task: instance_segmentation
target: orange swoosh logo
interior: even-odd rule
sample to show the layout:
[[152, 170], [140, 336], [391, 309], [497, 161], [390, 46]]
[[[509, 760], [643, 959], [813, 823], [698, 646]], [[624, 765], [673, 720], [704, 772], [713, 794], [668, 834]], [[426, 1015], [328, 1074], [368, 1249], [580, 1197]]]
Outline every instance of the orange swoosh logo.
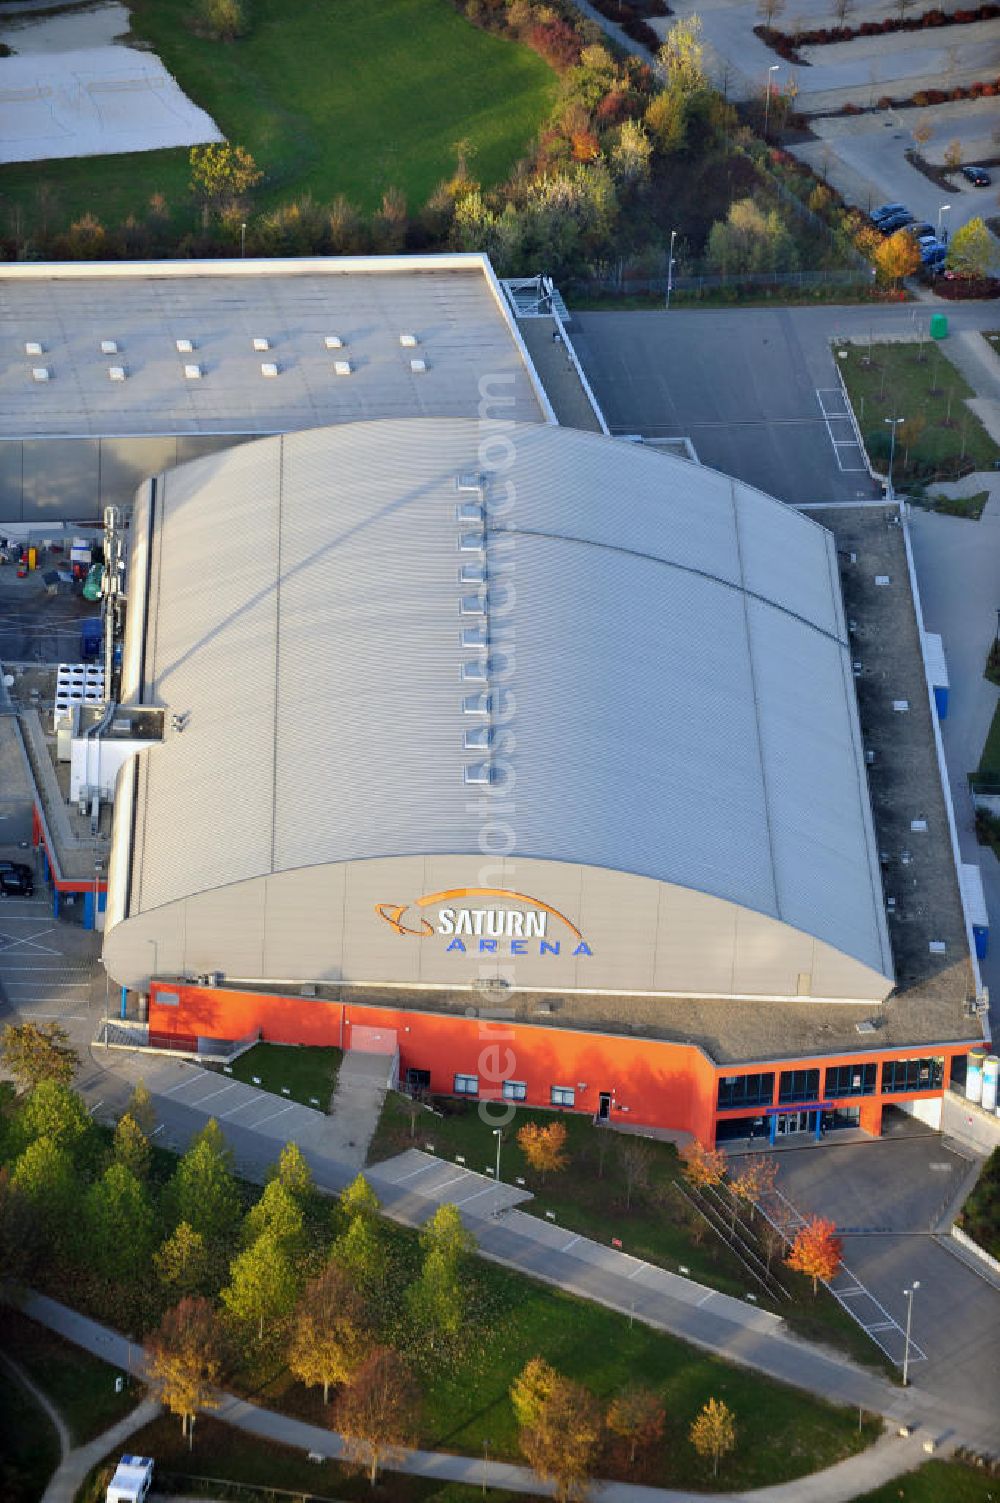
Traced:
[[565, 924], [578, 941], [583, 941], [582, 932], [563, 914], [550, 905], [534, 897], [516, 891], [483, 887], [464, 887], [442, 891], [421, 897], [412, 904], [379, 903], [375, 905], [375, 912], [399, 934], [423, 937], [434, 932], [433, 926], [425, 919], [420, 919], [421, 928], [412, 928], [402, 924], [402, 916], [409, 907], [422, 908], [457, 899], [482, 896], [504, 898], [528, 905], [547, 914]]

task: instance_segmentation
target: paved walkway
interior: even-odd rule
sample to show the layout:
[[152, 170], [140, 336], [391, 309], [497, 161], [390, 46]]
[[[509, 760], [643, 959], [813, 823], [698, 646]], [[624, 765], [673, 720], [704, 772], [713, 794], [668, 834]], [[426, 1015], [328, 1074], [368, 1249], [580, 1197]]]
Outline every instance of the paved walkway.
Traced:
[[[741, 1494], [712, 1494], [714, 1503], [844, 1503], [919, 1465], [924, 1458], [921, 1437], [886, 1436], [862, 1453], [823, 1471], [793, 1482]], [[412, 1475], [550, 1496], [553, 1491], [524, 1466], [440, 1452], [403, 1450], [387, 1469]], [[220, 1391], [214, 1417], [254, 1436], [335, 1460], [342, 1452], [342, 1437], [327, 1429], [267, 1410]], [[24, 1304], [25, 1313], [59, 1334], [110, 1361], [126, 1367], [136, 1349], [125, 1337], [44, 1296], [32, 1295]], [[624, 1482], [597, 1483], [602, 1503], [705, 1503], [705, 1493], [663, 1489]], [[90, 1444], [93, 1448], [107, 1441], [106, 1451], [119, 1444], [114, 1430]], [[143, 1405], [123, 1425], [140, 1416]]]
[[[60, 1412], [42, 1389], [37, 1386], [20, 1364], [8, 1356], [0, 1354], [0, 1361], [12, 1371], [48, 1416], [57, 1432], [61, 1454], [60, 1464], [47, 1485], [40, 1503], [72, 1503], [91, 1469], [121, 1446], [130, 1435], [150, 1422], [161, 1412], [161, 1406], [153, 1399], [146, 1399], [120, 1421], [86, 1444], [73, 1448], [70, 1432]], [[106, 1339], [96, 1328], [90, 1333], [92, 1344], [69, 1337], [90, 1351], [105, 1355]], [[33, 1317], [54, 1330], [59, 1330], [59, 1325], [46, 1316], [52, 1312], [37, 1314], [32, 1310]], [[118, 1338], [127, 1348], [131, 1345]], [[127, 1365], [127, 1358], [118, 1365]]]
[[317, 1145], [320, 1151], [360, 1170], [364, 1166], [372, 1137], [378, 1125], [385, 1096], [390, 1084], [393, 1060], [389, 1055], [353, 1049], [345, 1052], [338, 1073], [330, 1108], [330, 1115], [325, 1119]]

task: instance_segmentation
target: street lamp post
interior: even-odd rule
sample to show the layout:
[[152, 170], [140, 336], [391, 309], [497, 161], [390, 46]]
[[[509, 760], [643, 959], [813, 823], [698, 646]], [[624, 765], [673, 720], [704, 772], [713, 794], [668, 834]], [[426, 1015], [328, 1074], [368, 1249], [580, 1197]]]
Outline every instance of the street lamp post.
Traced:
[[902, 1291], [907, 1299], [907, 1311], [905, 1337], [904, 1358], [902, 1378], [902, 1384], [905, 1388], [908, 1384], [908, 1372], [910, 1352], [910, 1341], [913, 1295], [920, 1287], [919, 1280], [914, 1280], [912, 1286]]
[[902, 417], [884, 418], [885, 423], [889, 425], [891, 434], [888, 479], [888, 497], [890, 501], [895, 499], [893, 480], [893, 469], [896, 432], [897, 426], [906, 420]]
[[769, 106], [772, 84], [772, 79], [771, 75], [778, 71], [780, 64], [774, 64], [769, 67], [766, 79], [765, 94], [765, 104], [763, 138], [766, 142], [768, 133]]
[[668, 258], [667, 281], [665, 311], [669, 311], [673, 281], [674, 259], [674, 247], [676, 239], [677, 230], [671, 230]]
[[241, 225], [241, 258], [245, 256], [246, 232], [247, 227], [244, 221]]
[[939, 208], [937, 219], [937, 239], [941, 242], [942, 224], [942, 216], [951, 209], [951, 204], [942, 204]]
[[500, 1181], [500, 1156], [502, 1137], [502, 1129], [494, 1128], [493, 1133], [496, 1140], [496, 1157], [495, 1172], [496, 1202], [497, 1212], [499, 1211], [500, 1199], [499, 1189]]

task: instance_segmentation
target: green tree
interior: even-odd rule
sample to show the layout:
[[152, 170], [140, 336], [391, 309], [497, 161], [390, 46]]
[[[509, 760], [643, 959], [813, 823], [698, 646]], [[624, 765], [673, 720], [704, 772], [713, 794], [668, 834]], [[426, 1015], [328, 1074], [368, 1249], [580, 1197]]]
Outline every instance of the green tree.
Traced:
[[46, 1079], [69, 1086], [79, 1065], [79, 1055], [69, 1044], [67, 1031], [54, 1022], [38, 1025], [27, 1022], [20, 1024], [6, 1024], [0, 1037], [0, 1058], [22, 1090], [29, 1090]]
[[689, 94], [703, 90], [707, 84], [704, 66], [704, 48], [700, 18], [696, 14], [686, 19], [676, 20], [667, 33], [658, 55], [658, 60], [667, 77], [668, 87]]
[[216, 1313], [207, 1298], [188, 1297], [166, 1312], [159, 1328], [147, 1341], [147, 1377], [152, 1390], [162, 1403], [182, 1419], [182, 1430], [193, 1446], [193, 1425], [198, 1410], [219, 1407], [215, 1392], [222, 1375], [224, 1362], [224, 1338]]
[[209, 1261], [203, 1237], [186, 1222], [182, 1222], [162, 1244], [154, 1256], [154, 1268], [161, 1285], [179, 1295], [191, 1295], [205, 1292], [208, 1283]]
[[960, 275], [984, 277], [997, 269], [1000, 259], [997, 243], [981, 217], [974, 217], [956, 231], [949, 244], [947, 258], [947, 266]]
[[272, 1327], [283, 1321], [291, 1314], [299, 1294], [299, 1280], [293, 1260], [279, 1237], [268, 1229], [255, 1242], [232, 1261], [230, 1269], [230, 1282], [221, 1292], [221, 1299], [235, 1321], [247, 1326], [257, 1325], [258, 1338], [263, 1339], [265, 1324]]
[[420, 1238], [424, 1259], [420, 1276], [406, 1293], [412, 1316], [433, 1344], [436, 1336], [453, 1337], [461, 1330], [465, 1315], [468, 1265], [475, 1247], [475, 1240], [463, 1225], [457, 1207], [443, 1203], [421, 1231]]
[[185, 1221], [202, 1235], [209, 1250], [224, 1249], [234, 1238], [240, 1214], [239, 1194], [232, 1172], [232, 1153], [225, 1144], [217, 1123], [212, 1119], [197, 1135], [180, 1161], [168, 1188], [168, 1200], [175, 1225]]
[[140, 1278], [152, 1254], [154, 1243], [154, 1213], [147, 1190], [137, 1176], [123, 1163], [115, 1161], [87, 1192], [84, 1209], [88, 1253], [97, 1269], [109, 1279], [132, 1283]]
[[688, 110], [686, 95], [680, 90], [664, 90], [654, 96], [646, 108], [645, 123], [655, 146], [661, 155], [671, 155], [681, 151], [687, 142]]
[[28, 1145], [15, 1162], [10, 1185], [21, 1197], [29, 1211], [40, 1242], [46, 1249], [64, 1255], [74, 1246], [78, 1200], [77, 1175], [69, 1152], [51, 1139], [42, 1136]]
[[0, 1296], [13, 1285], [19, 1285], [29, 1281], [39, 1247], [37, 1223], [30, 1204], [21, 1190], [14, 1185], [10, 1166], [5, 1164], [0, 1167]]
[[363, 1362], [372, 1344], [363, 1301], [354, 1283], [338, 1265], [331, 1262], [304, 1289], [295, 1311], [287, 1356], [290, 1370], [307, 1387], [322, 1385], [324, 1403], [328, 1402], [330, 1386], [349, 1382]]
[[214, 40], [233, 41], [245, 34], [248, 28], [242, 0], [195, 0], [194, 11], [195, 27], [199, 33]]
[[510, 1399], [517, 1423], [520, 1428], [529, 1428], [537, 1424], [545, 1406], [558, 1380], [559, 1376], [555, 1369], [542, 1358], [536, 1357], [529, 1360], [511, 1386]]
[[249, 152], [243, 147], [226, 142], [192, 147], [189, 153], [191, 175], [190, 184], [191, 190], [207, 210], [221, 212], [243, 199], [263, 178], [263, 174]]
[[795, 269], [797, 256], [794, 240], [776, 208], [763, 208], [750, 197], [732, 202], [726, 221], [717, 221], [712, 225], [708, 239], [706, 258], [713, 272], [725, 276], [780, 272]]
[[652, 145], [649, 135], [641, 123], [627, 119], [619, 128], [618, 139], [611, 152], [611, 166], [614, 177], [622, 183], [634, 184], [648, 180], [650, 173], [650, 161], [652, 153]]
[[43, 1079], [26, 1097], [17, 1115], [14, 1133], [15, 1141], [24, 1144], [45, 1137], [75, 1155], [94, 1132], [93, 1124], [80, 1097], [66, 1085], [53, 1079]]
[[340, 1194], [338, 1202], [338, 1212], [343, 1225], [348, 1226], [359, 1217], [371, 1224], [377, 1223], [380, 1209], [380, 1202], [363, 1174], [359, 1174]]
[[300, 1204], [304, 1204], [315, 1191], [311, 1173], [299, 1147], [293, 1142], [289, 1142], [283, 1148], [278, 1161], [276, 1177], [289, 1192], [296, 1197]]
[[126, 1108], [126, 1114], [134, 1120], [147, 1139], [151, 1138], [156, 1124], [156, 1118], [152, 1097], [144, 1081], [140, 1079], [135, 1086]]
[[354, 1282], [368, 1303], [380, 1311], [386, 1294], [388, 1273], [388, 1251], [379, 1226], [362, 1215], [357, 1215], [333, 1243], [332, 1257]]
[[270, 1232], [289, 1254], [300, 1255], [304, 1249], [304, 1221], [302, 1211], [296, 1198], [280, 1179], [273, 1179], [266, 1186], [260, 1198], [247, 1214], [243, 1224], [243, 1241], [245, 1246], [250, 1246], [266, 1232]]
[[150, 1156], [150, 1143], [136, 1120], [127, 1112], [119, 1121], [115, 1130], [113, 1149], [113, 1154], [115, 1161], [124, 1165], [139, 1179], [145, 1179], [149, 1172]]

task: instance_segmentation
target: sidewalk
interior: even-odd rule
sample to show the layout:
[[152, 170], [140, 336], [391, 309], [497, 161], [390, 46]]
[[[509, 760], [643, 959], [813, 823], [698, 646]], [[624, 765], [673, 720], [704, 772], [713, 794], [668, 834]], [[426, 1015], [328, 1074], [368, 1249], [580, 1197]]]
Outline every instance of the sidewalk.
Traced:
[[[923, 1457], [921, 1438], [886, 1437], [864, 1452], [816, 1474], [773, 1487], [736, 1494], [711, 1494], [713, 1503], [845, 1503], [922, 1463]], [[400, 1453], [387, 1469], [412, 1475], [550, 1496], [553, 1490], [525, 1466], [439, 1452], [408, 1450]], [[254, 1436], [334, 1459], [342, 1453], [342, 1437], [326, 1429], [258, 1407], [222, 1391], [214, 1417]], [[43, 1295], [29, 1295], [23, 1306], [26, 1314], [73, 1342], [111, 1362], [127, 1367], [140, 1351], [126, 1338]], [[602, 1503], [705, 1503], [706, 1494], [611, 1481], [596, 1483]], [[74, 1455], [108, 1442], [106, 1451], [115, 1448], [117, 1427]], [[139, 1416], [144, 1405], [121, 1423], [127, 1426]], [[101, 1458], [95, 1455], [88, 1467]]]

